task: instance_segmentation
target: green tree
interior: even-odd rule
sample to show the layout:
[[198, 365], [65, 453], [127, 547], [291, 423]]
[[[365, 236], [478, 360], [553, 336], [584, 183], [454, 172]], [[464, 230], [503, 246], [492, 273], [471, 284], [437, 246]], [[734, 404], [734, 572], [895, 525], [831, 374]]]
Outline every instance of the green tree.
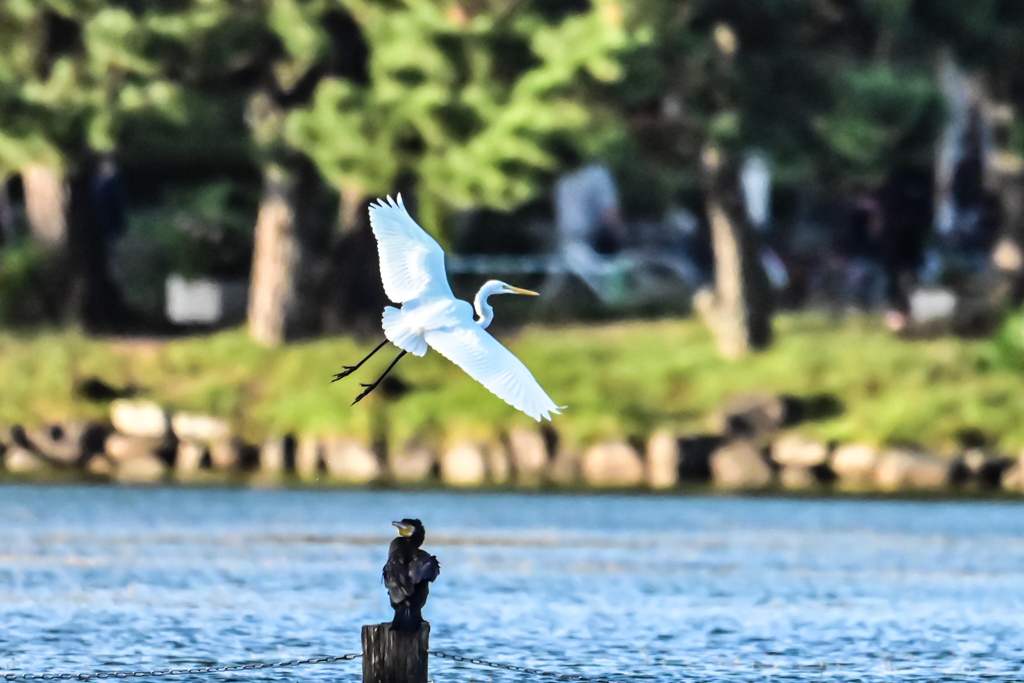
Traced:
[[896, 150], [914, 146], [924, 122], [934, 118], [934, 88], [918, 74], [917, 64], [905, 64], [896, 48], [909, 27], [907, 2], [822, 3], [811, 0], [782, 0], [765, 4], [738, 0], [692, 0], [685, 2], [649, 0], [632, 4], [628, 23], [652, 37], [627, 57], [629, 87], [611, 93], [622, 105], [635, 136], [646, 144], [649, 158], [672, 175], [679, 168], [696, 168], [711, 230], [716, 267], [715, 289], [699, 293], [695, 303], [715, 335], [723, 355], [736, 356], [771, 343], [772, 297], [740, 193], [737, 169], [744, 149], [767, 149], [779, 176], [827, 182], [857, 174], [876, 183], [897, 160]]
[[[597, 0], [589, 10], [551, 16], [529, 3], [444, 3], [433, 0], [407, 0], [389, 4], [352, 0], [340, 3], [356, 22], [370, 54], [365, 79], [329, 75], [318, 82], [309, 104], [266, 118], [274, 124], [267, 140], [284, 140], [290, 149], [304, 152], [342, 197], [342, 221], [349, 227], [366, 224], [361, 216], [370, 197], [391, 194], [403, 187], [414, 192], [421, 222], [436, 235], [447, 210], [473, 206], [512, 207], [535, 195], [555, 162], [545, 149], [553, 134], [584, 129], [594, 121], [587, 103], [586, 81], [612, 81], [621, 75], [615, 55], [629, 40], [621, 25], [619, 6], [612, 0]], [[327, 40], [315, 32], [290, 37], [295, 54], [323, 52]], [[294, 258], [280, 245], [278, 262], [264, 270], [277, 273], [274, 282], [285, 282], [286, 267], [295, 273]], [[251, 316], [254, 333], [268, 341], [279, 340], [283, 334], [265, 334]], [[363, 258], [360, 272], [376, 277]]]
[[428, 0], [408, 0], [396, 8], [369, 2], [350, 3], [372, 50], [369, 83], [362, 84], [330, 78], [319, 84], [311, 106], [293, 112], [286, 124], [286, 137], [297, 148], [307, 150], [327, 179], [347, 197], [388, 194], [401, 176], [413, 176], [420, 204], [435, 203], [442, 208], [464, 208], [481, 205], [508, 209], [532, 197], [537, 191], [542, 172], [553, 166], [545, 144], [554, 133], [582, 130], [592, 119], [577, 87], [582, 74], [604, 81], [618, 79], [620, 71], [614, 56], [626, 39], [616, 19], [617, 6], [605, 1], [592, 10], [552, 22], [524, 5], [506, 9], [499, 3], [477, 13]]
[[[171, 18], [152, 10], [136, 13], [114, 3], [95, 0], [62, 1], [10, 0], [0, 8], [0, 24], [4, 33], [0, 51], [0, 170], [5, 177], [26, 172], [26, 193], [34, 194], [36, 166], [45, 166], [54, 180], [40, 180], [41, 184], [64, 185], [63, 177], [82, 163], [87, 154], [115, 152], [120, 127], [126, 118], [142, 110], [159, 110], [172, 117], [179, 112], [177, 86], [160, 73], [159, 37]], [[58, 244], [66, 240], [66, 218], [41, 215], [52, 212], [52, 208], [39, 206], [40, 220], [36, 220], [36, 204], [66, 204], [67, 198], [37, 202], [30, 196], [27, 210], [41, 242]], [[47, 196], [63, 193], [48, 187], [39, 190]]]
[[320, 185], [317, 174], [305, 150], [298, 149], [286, 137], [286, 122], [291, 113], [310, 102], [315, 89], [326, 77], [357, 82], [365, 81], [366, 46], [360, 30], [344, 6], [333, 0], [298, 2], [294, 0], [271, 0], [256, 5], [262, 33], [272, 47], [256, 55], [255, 64], [260, 77], [249, 97], [246, 117], [262, 176], [263, 188], [256, 224], [248, 313], [249, 334], [260, 344], [277, 345], [294, 336], [315, 329], [313, 303], [316, 281], [312, 276], [314, 236], [321, 218], [316, 210]]
[[[90, 233], [86, 197], [92, 161], [99, 155], [115, 152], [122, 124], [138, 112], [156, 110], [170, 117], [178, 113], [178, 87], [161, 72], [161, 28], [172, 15], [155, 5], [136, 12], [130, 3], [110, 3], [97, 0], [10, 0], [0, 10], [0, 181], [20, 173], [24, 187], [27, 213], [33, 238], [48, 252], [47, 281], [53, 285], [53, 300], [63, 303], [51, 312], [62, 316], [81, 313], [103, 273], [96, 272], [106, 261], [95, 253], [100, 236]], [[70, 259], [71, 241], [78, 258]], [[68, 290], [79, 292], [82, 296], [67, 297]]]

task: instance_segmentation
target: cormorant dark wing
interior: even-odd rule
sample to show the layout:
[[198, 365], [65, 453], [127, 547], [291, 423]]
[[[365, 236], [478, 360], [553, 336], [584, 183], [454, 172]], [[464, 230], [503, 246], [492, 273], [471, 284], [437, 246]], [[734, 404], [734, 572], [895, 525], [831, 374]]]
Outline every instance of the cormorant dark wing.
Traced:
[[413, 595], [415, 582], [411, 580], [410, 572], [400, 557], [389, 557], [383, 569], [383, 580], [388, 591], [391, 602], [396, 605]]
[[440, 572], [440, 564], [436, 557], [421, 549], [416, 552], [411, 561], [409, 567], [409, 575], [413, 584], [417, 584], [423, 581], [433, 582], [438, 576]]

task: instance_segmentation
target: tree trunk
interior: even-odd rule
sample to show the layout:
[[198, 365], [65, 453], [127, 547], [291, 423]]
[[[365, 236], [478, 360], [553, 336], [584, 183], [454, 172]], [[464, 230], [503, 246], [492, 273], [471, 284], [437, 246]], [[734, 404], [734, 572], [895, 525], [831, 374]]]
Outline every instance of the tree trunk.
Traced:
[[388, 304], [381, 281], [377, 244], [371, 229], [368, 211], [371, 200], [364, 194], [349, 190], [343, 196], [343, 206], [339, 216], [342, 223], [340, 237], [332, 250], [328, 275], [324, 279], [319, 300], [323, 302], [323, 328], [330, 333], [345, 333], [377, 338], [381, 333], [381, 316], [384, 306]]
[[33, 163], [20, 170], [28, 223], [32, 240], [43, 248], [45, 252], [38, 292], [42, 315], [47, 322], [53, 324], [65, 324], [73, 320], [81, 320], [83, 296], [84, 290], [78, 272], [83, 262], [72, 258], [73, 248], [69, 218], [72, 214], [70, 207], [73, 196], [72, 182], [56, 167], [41, 163]]
[[338, 215], [338, 230], [343, 235], [361, 227], [364, 218], [363, 213], [368, 209], [368, 198], [366, 192], [359, 186], [347, 186], [340, 189], [340, 199]]
[[767, 346], [771, 340], [772, 292], [761, 262], [755, 237], [747, 219], [740, 190], [737, 164], [719, 149], [708, 147], [702, 153], [702, 171], [709, 224], [711, 229], [716, 274], [714, 291], [702, 290], [695, 297], [694, 304], [714, 335], [719, 350], [725, 357], [734, 358]]
[[67, 245], [68, 233], [67, 218], [68, 194], [63, 175], [53, 167], [39, 163], [27, 165], [21, 172], [28, 220], [33, 238], [48, 249], [58, 249]]
[[294, 204], [295, 180], [282, 165], [270, 164], [264, 169], [264, 186], [256, 223], [254, 251], [248, 309], [249, 334], [257, 343], [267, 346], [278, 346], [286, 340], [288, 316], [295, 299], [294, 273], [296, 269], [299, 252]]
[[14, 241], [14, 220], [12, 204], [10, 199], [9, 184], [5, 178], [0, 181], [0, 247]]

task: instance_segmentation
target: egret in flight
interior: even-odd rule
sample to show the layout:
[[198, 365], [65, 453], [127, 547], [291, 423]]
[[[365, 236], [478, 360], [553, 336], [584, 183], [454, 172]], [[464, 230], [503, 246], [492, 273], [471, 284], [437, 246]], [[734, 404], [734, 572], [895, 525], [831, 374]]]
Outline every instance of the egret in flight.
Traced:
[[365, 388], [352, 404], [358, 402], [376, 388], [390, 371], [407, 352], [422, 357], [430, 346], [461, 368], [498, 397], [539, 421], [561, 411], [546, 394], [523, 363], [486, 331], [493, 318], [493, 307], [487, 302], [490, 295], [507, 294], [538, 295], [532, 291], [514, 287], [498, 280], [489, 280], [478, 291], [472, 304], [455, 298], [446, 277], [443, 249], [410, 217], [399, 194], [396, 201], [390, 197], [370, 206], [370, 221], [378, 246], [383, 287], [388, 298], [402, 308], [385, 307], [382, 320], [385, 339], [365, 358], [335, 375], [333, 381], [344, 378], [356, 370], [389, 341], [402, 351], [375, 382], [360, 385]]

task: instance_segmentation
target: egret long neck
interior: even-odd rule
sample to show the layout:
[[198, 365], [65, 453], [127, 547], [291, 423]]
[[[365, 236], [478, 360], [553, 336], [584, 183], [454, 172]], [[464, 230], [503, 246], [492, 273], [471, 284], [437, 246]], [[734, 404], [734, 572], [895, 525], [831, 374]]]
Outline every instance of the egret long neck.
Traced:
[[474, 300], [474, 307], [477, 317], [477, 322], [482, 328], [486, 329], [492, 321], [494, 313], [493, 308], [487, 300], [491, 293], [485, 286], [478, 291]]

